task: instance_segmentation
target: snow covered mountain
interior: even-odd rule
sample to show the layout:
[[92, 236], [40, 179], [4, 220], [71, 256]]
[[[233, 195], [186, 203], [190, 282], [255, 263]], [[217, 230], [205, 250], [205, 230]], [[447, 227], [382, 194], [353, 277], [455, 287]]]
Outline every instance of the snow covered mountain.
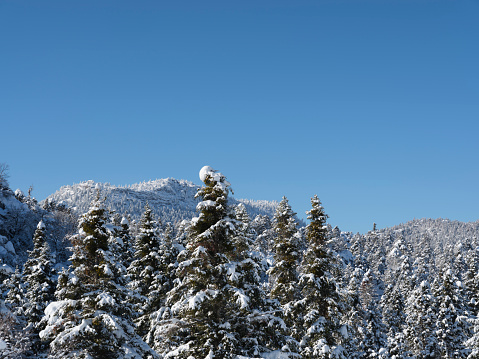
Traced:
[[[106, 206], [118, 213], [131, 215], [132, 219], [139, 219], [144, 210], [147, 201], [157, 217], [158, 215], [163, 223], [169, 222], [176, 223], [184, 219], [192, 218], [196, 212], [196, 206], [198, 202], [194, 197], [199, 187], [191, 182], [184, 180], [178, 180], [171, 178], [154, 180], [125, 186], [117, 186], [106, 183], [99, 183], [91, 180], [68, 186], [63, 186], [56, 192], [48, 197], [45, 201], [53, 201], [64, 204], [79, 214], [85, 213], [88, 209], [91, 202], [96, 196], [97, 189], [99, 189], [102, 197], [106, 197]], [[259, 214], [273, 216], [278, 202], [261, 200], [232, 199], [233, 203], [243, 203], [252, 219]]]

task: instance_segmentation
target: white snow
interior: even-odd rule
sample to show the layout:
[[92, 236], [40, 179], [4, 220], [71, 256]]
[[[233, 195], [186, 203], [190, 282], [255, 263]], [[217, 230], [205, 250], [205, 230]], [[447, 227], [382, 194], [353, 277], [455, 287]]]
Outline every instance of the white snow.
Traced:
[[120, 223], [122, 225], [129, 225], [129, 222], [127, 218], [123, 217], [122, 218], [122, 219]]
[[46, 228], [44, 223], [42, 219], [38, 224], [37, 227], [37, 229], [42, 229], [42, 230]]
[[4, 341], [0, 339], [0, 350], [5, 350], [7, 347], [7, 343]]
[[207, 176], [208, 175], [212, 176], [216, 171], [211, 167], [209, 166], [206, 166], [202, 167], [199, 173], [199, 177], [202, 182], [204, 182]]
[[105, 265], [104, 268], [104, 273], [109, 276], [113, 276], [113, 273], [108, 265]]
[[217, 206], [216, 205], [216, 203], [214, 201], [210, 200], [204, 200], [206, 201], [199, 202], [196, 208], [197, 211], [201, 211], [206, 208], [213, 207]]
[[14, 247], [11, 241], [8, 241], [5, 245], [5, 249], [9, 251], [14, 254], [16, 254]]
[[218, 294], [218, 290], [206, 289], [208, 290], [202, 291], [201, 291], [192, 297], [188, 300], [188, 304], [190, 309], [195, 309], [199, 303], [203, 302], [207, 296], [210, 298], [214, 298]]
[[206, 292], [202, 291], [192, 297], [188, 300], [188, 304], [190, 309], [195, 309], [199, 303], [203, 302], [206, 296]]
[[55, 316], [59, 309], [63, 307], [68, 303], [71, 302], [68, 300], [64, 300], [60, 301], [56, 301], [52, 302], [46, 307], [44, 311], [45, 315], [49, 321], [50, 323], [50, 320], [55, 318]]
[[210, 176], [211, 180], [215, 182], [216, 182], [217, 187], [218, 186], [223, 190], [231, 184], [229, 182], [225, 180], [225, 176], [222, 173], [218, 172], [209, 166], [204, 166], [200, 171], [199, 176], [202, 182], [206, 181], [207, 176]]
[[240, 306], [241, 309], [248, 308], [250, 298], [246, 295], [245, 295], [243, 291], [237, 290], [235, 292], [235, 296], [237, 297], [236, 301]]
[[108, 294], [106, 293], [100, 293], [97, 297], [98, 302], [98, 306], [101, 307], [107, 305], [109, 305], [113, 307], [116, 303], [115, 299]]
[[[9, 274], [14, 273], [14, 271], [11, 267], [6, 264], [1, 264], [0, 267], [0, 272], [3, 272], [5, 274]], [[0, 248], [4, 248], [2, 247], [0, 247]]]
[[2, 246], [0, 246], [0, 256], [4, 256], [8, 254], [8, 251]]
[[288, 359], [289, 357], [288, 353], [282, 352], [280, 350], [276, 350], [268, 353], [262, 353], [261, 355], [261, 359]]

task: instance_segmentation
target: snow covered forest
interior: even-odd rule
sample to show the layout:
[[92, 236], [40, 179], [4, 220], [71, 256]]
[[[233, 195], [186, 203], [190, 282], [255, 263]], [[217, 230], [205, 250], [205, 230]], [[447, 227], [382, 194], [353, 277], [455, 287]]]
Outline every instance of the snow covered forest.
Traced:
[[307, 224], [300, 221], [284, 196], [280, 202], [237, 200], [231, 197], [230, 184], [222, 173], [205, 166], [199, 173], [204, 185], [200, 188], [186, 182], [170, 179], [124, 187], [89, 182], [64, 188], [39, 204], [33, 195], [11, 190], [6, 177], [0, 172], [0, 358], [172, 358], [196, 359], [229, 358], [335, 358], [339, 359], [388, 358], [394, 359], [479, 358], [479, 222], [465, 223], [441, 219], [422, 219], [383, 229], [372, 228], [367, 234], [343, 232], [327, 223], [327, 210], [313, 193]]

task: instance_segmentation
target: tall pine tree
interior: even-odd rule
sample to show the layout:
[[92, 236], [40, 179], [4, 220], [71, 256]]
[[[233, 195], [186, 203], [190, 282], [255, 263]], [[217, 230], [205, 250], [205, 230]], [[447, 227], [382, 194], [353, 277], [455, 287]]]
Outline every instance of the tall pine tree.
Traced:
[[45, 329], [39, 334], [43, 339], [50, 341], [51, 358], [93, 358], [97, 359], [122, 358], [154, 358], [158, 356], [136, 335], [131, 317], [133, 308], [128, 304], [129, 292], [125, 287], [125, 278], [120, 275], [124, 271], [110, 249], [111, 240], [106, 221], [106, 211], [98, 196], [92, 203], [89, 211], [82, 216], [77, 234], [71, 237], [73, 251], [69, 273], [64, 273], [60, 276], [56, 294], [58, 301], [52, 303], [46, 308]]
[[228, 206], [228, 196], [231, 190], [225, 176], [205, 165], [200, 172], [200, 177], [205, 184], [198, 192], [196, 196], [202, 200], [198, 205], [199, 216], [194, 218], [188, 230], [187, 247], [179, 256], [180, 262], [177, 272], [179, 279], [176, 286], [169, 293], [167, 301], [176, 317], [166, 323], [164, 332], [168, 343], [176, 342], [176, 349], [170, 352], [170, 356], [177, 358], [235, 358], [239, 355], [248, 356], [259, 356], [261, 352], [276, 349], [279, 344], [275, 339], [279, 336], [281, 320], [275, 317], [265, 300], [258, 282], [257, 265], [248, 255], [249, 241], [242, 235], [232, 207]]
[[140, 295], [135, 299], [135, 305], [139, 316], [136, 320], [137, 328], [137, 332], [141, 337], [145, 338], [150, 328], [150, 315], [158, 308], [160, 300], [159, 295], [158, 278], [160, 269], [161, 255], [160, 256], [161, 233], [157, 222], [154, 218], [149, 204], [147, 203], [140, 222], [140, 231], [135, 240], [134, 249], [135, 249], [133, 261], [128, 269], [129, 276], [131, 281], [130, 288]]
[[24, 311], [27, 322], [34, 336], [34, 351], [40, 350], [41, 346], [39, 342], [38, 334], [41, 329], [40, 322], [44, 315], [44, 311], [46, 307], [54, 298], [54, 293], [55, 289], [52, 277], [53, 273], [52, 268], [52, 260], [49, 246], [45, 239], [45, 226], [43, 221], [40, 221], [35, 232], [33, 239], [34, 249], [28, 253], [28, 258], [24, 266], [23, 279], [25, 283], [26, 291], [25, 295], [26, 299], [24, 306]]
[[[345, 358], [345, 352], [340, 343], [345, 339], [340, 333], [341, 325], [341, 310], [339, 304], [340, 299], [336, 284], [331, 273], [333, 266], [333, 258], [327, 246], [328, 235], [326, 223], [327, 216], [316, 194], [311, 200], [312, 209], [307, 212], [310, 223], [306, 228], [306, 235], [308, 246], [303, 258], [299, 284], [303, 297], [297, 305], [301, 308], [302, 315], [298, 316], [299, 322], [296, 330], [301, 334], [302, 358]], [[305, 328], [303, 333], [300, 329]]]

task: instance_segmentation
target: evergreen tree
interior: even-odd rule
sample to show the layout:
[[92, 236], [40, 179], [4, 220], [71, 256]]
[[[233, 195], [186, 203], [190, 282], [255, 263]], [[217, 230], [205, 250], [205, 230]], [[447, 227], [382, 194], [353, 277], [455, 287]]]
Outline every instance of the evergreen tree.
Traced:
[[415, 288], [408, 300], [405, 310], [406, 316], [404, 333], [406, 337], [408, 351], [418, 359], [432, 359], [440, 357], [436, 335], [436, 325], [437, 319], [435, 311], [436, 307], [435, 299], [431, 292], [430, 286], [427, 281], [423, 281]]
[[[331, 273], [333, 265], [333, 258], [327, 247], [327, 230], [326, 221], [327, 217], [317, 195], [311, 199], [312, 209], [307, 212], [310, 223], [306, 229], [306, 236], [309, 245], [303, 258], [299, 284], [302, 294], [302, 298], [296, 306], [301, 308], [302, 315], [297, 317], [296, 334], [301, 334], [296, 339], [301, 339], [302, 353], [303, 358], [345, 358], [344, 348], [340, 344], [344, 339], [341, 334], [339, 296], [336, 285]], [[304, 332], [300, 329], [304, 328]]]
[[468, 324], [464, 315], [464, 308], [465, 306], [459, 293], [461, 288], [457, 287], [460, 283], [450, 268], [446, 268], [443, 273], [434, 283], [434, 294], [437, 299], [437, 315], [436, 330], [438, 345], [441, 357], [446, 358], [466, 358], [469, 352], [464, 346], [467, 336]]
[[153, 358], [157, 355], [135, 333], [131, 317], [133, 308], [128, 303], [129, 292], [125, 287], [125, 279], [120, 275], [124, 270], [110, 250], [111, 234], [107, 229], [106, 212], [98, 194], [97, 199], [93, 201], [89, 211], [82, 216], [77, 234], [71, 237], [73, 248], [70, 271], [60, 275], [56, 295], [59, 300], [50, 304], [45, 310], [46, 316], [44, 320], [45, 329], [40, 332], [40, 338], [50, 341], [51, 358], [93, 358], [98, 359], [119, 358]]
[[364, 344], [362, 340], [363, 334], [365, 333], [364, 322], [364, 310], [361, 304], [359, 293], [359, 291], [364, 273], [361, 268], [357, 268], [348, 271], [351, 272], [349, 283], [343, 296], [343, 305], [345, 308], [345, 312], [344, 319], [346, 332], [348, 337], [344, 344], [345, 349], [348, 354], [348, 359], [359, 359], [364, 357]]
[[178, 283], [169, 293], [167, 303], [171, 307], [175, 317], [164, 324], [166, 344], [177, 348], [169, 353], [170, 357], [181, 358], [235, 358], [239, 355], [248, 356], [258, 356], [261, 352], [276, 349], [280, 320], [275, 317], [265, 301], [259, 285], [256, 264], [247, 254], [248, 245], [247, 240], [238, 229], [239, 225], [235, 218], [235, 214], [228, 205], [229, 183], [223, 175], [206, 166], [200, 172], [200, 177], [205, 184], [195, 195], [203, 200], [197, 206], [200, 215], [194, 218], [189, 229], [186, 250], [179, 254]]
[[9, 276], [4, 282], [5, 287], [8, 291], [5, 303], [11, 312], [17, 319], [17, 321], [23, 322], [25, 318], [24, 312], [25, 298], [25, 290], [23, 278], [22, 274], [17, 265], [14, 273]]
[[158, 254], [159, 254], [158, 271], [150, 287], [150, 291], [147, 295], [148, 300], [145, 311], [149, 316], [149, 325], [148, 332], [145, 337], [145, 341], [154, 349], [158, 351], [163, 351], [164, 337], [162, 332], [164, 323], [172, 318], [171, 308], [166, 305], [166, 300], [168, 292], [173, 289], [176, 278], [175, 274], [178, 264], [176, 259], [179, 253], [178, 246], [175, 246], [172, 239], [172, 234], [171, 227], [167, 225], [163, 238], [159, 245]]
[[33, 336], [33, 350], [37, 353], [42, 349], [38, 335], [41, 329], [40, 322], [44, 315], [44, 311], [47, 306], [54, 298], [54, 283], [52, 278], [53, 272], [51, 264], [52, 260], [49, 246], [45, 239], [45, 226], [42, 220], [40, 221], [35, 232], [33, 239], [33, 250], [28, 252], [28, 258], [24, 266], [23, 277], [26, 289], [25, 296], [24, 312], [28, 325], [31, 329]]
[[129, 268], [133, 259], [134, 254], [133, 249], [133, 242], [130, 233], [129, 220], [125, 217], [121, 217], [118, 225], [114, 232], [114, 243], [112, 250], [122, 264], [125, 268]]
[[44, 309], [49, 302], [53, 299], [55, 290], [52, 278], [53, 271], [52, 268], [52, 260], [49, 246], [45, 239], [45, 225], [43, 221], [40, 221], [34, 234], [33, 241], [33, 250], [28, 252], [28, 258], [24, 265], [23, 277], [26, 284], [26, 297], [27, 301], [25, 313], [30, 324], [35, 324], [39, 322], [43, 316]]
[[300, 239], [295, 218], [296, 213], [293, 212], [286, 197], [283, 197], [276, 210], [274, 218], [275, 241], [274, 250], [274, 264], [268, 271], [271, 286], [270, 295], [273, 299], [278, 299], [284, 310], [285, 320], [288, 326], [293, 329], [299, 312], [295, 305], [301, 298], [301, 294], [298, 287], [299, 274], [297, 269], [300, 262], [300, 249], [299, 245]]
[[161, 291], [161, 283], [158, 282], [160, 274], [160, 262], [162, 261], [160, 251], [160, 245], [162, 241], [162, 234], [158, 227], [158, 223], [153, 217], [151, 209], [147, 203], [140, 222], [140, 231], [135, 240], [135, 247], [134, 259], [128, 270], [129, 276], [131, 281], [130, 288], [140, 295], [135, 302], [138, 315], [136, 322], [137, 328], [137, 332], [141, 337], [145, 338], [150, 328], [150, 316], [160, 305], [161, 300], [159, 291]]
[[405, 308], [404, 299], [401, 291], [398, 286], [394, 286], [390, 284], [386, 288], [381, 298], [380, 304], [382, 308], [383, 321], [384, 321], [387, 332], [387, 342], [388, 352], [390, 356], [396, 359], [409, 358], [409, 354], [406, 346], [403, 328], [405, 321]]
[[479, 311], [479, 248], [471, 248], [466, 255], [467, 270], [463, 276], [466, 296], [465, 300], [467, 303], [467, 308], [470, 316], [474, 320], [476, 315]]
[[31, 334], [29, 330], [21, 326], [16, 317], [16, 316], [6, 311], [0, 311], [0, 359], [22, 359], [32, 357], [31, 348], [32, 343], [31, 340]]
[[381, 312], [379, 306], [376, 279], [370, 269], [365, 274], [360, 287], [360, 297], [362, 301], [364, 309], [364, 323], [363, 325], [364, 331], [361, 345], [364, 351], [363, 358], [387, 358], [387, 344], [386, 329], [383, 322]]

